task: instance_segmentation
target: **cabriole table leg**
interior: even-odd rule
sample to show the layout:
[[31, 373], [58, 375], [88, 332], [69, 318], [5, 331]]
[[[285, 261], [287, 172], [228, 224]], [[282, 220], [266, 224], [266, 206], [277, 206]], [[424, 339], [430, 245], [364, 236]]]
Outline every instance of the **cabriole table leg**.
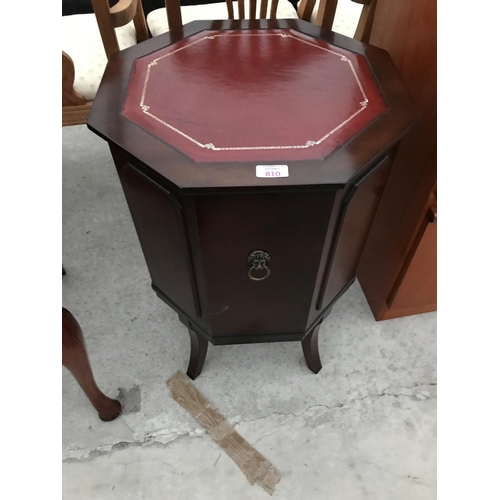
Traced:
[[119, 401], [109, 398], [100, 390], [95, 381], [86, 350], [83, 335], [81, 328], [76, 319], [67, 309], [62, 308], [62, 363], [72, 374], [89, 399], [91, 403], [97, 411], [101, 420], [106, 421], [110, 421], [116, 419], [121, 412], [121, 405]]
[[191, 352], [189, 366], [187, 371], [187, 375], [193, 380], [200, 374], [203, 368], [206, 357], [208, 346], [208, 342], [206, 338], [196, 333], [192, 329], [188, 328], [191, 340]]
[[318, 341], [318, 336], [321, 324], [321, 321], [313, 330], [313, 331], [304, 338], [301, 342], [303, 351], [306, 361], [307, 365], [310, 370], [316, 374], [321, 370], [322, 366], [319, 354]]

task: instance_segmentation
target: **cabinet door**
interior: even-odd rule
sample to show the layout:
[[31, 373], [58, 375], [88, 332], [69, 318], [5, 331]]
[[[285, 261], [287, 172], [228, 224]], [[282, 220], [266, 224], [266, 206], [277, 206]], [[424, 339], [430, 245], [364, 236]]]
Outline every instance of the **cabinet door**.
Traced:
[[[331, 256], [324, 272], [324, 290], [320, 291], [316, 305], [316, 311], [322, 310], [341, 293], [344, 288], [355, 276], [363, 248], [387, 179], [391, 163], [388, 157], [378, 164], [378, 168], [372, 169], [370, 173], [344, 190], [343, 196], [339, 213], [334, 215], [334, 231], [328, 249], [324, 251]], [[338, 240], [334, 235], [338, 233]]]
[[183, 209], [175, 197], [168, 191], [153, 181], [130, 163], [120, 162], [119, 156], [115, 155], [121, 182], [151, 277], [153, 286], [161, 291], [175, 309], [186, 314], [200, 316], [197, 288], [192, 267], [192, 257], [183, 214]]
[[[208, 310], [211, 332], [214, 337], [243, 335], [300, 333], [305, 331], [327, 229], [336, 192], [326, 192], [302, 192], [199, 196], [196, 200], [196, 214], [208, 301]], [[263, 270], [250, 271], [248, 259], [255, 251], [262, 251], [268, 254], [270, 275], [266, 278]], [[252, 276], [265, 278], [255, 282]]]
[[429, 207], [420, 232], [421, 237], [417, 239], [404, 267], [397, 284], [389, 300], [389, 308], [386, 314], [386, 319], [437, 310], [437, 209], [435, 205]]

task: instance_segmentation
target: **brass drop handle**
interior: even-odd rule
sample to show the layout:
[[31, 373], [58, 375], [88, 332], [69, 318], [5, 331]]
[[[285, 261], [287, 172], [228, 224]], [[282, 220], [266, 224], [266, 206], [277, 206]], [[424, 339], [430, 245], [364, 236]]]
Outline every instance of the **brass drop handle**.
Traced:
[[251, 252], [247, 259], [247, 262], [249, 265], [248, 275], [251, 280], [256, 281], [260, 281], [268, 278], [271, 272], [268, 266], [270, 262], [270, 256], [267, 252], [259, 250]]

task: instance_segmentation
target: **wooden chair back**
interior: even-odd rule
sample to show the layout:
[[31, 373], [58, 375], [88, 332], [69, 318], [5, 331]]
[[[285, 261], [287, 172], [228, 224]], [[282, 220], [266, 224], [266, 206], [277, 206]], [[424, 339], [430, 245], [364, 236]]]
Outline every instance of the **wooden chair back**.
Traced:
[[[238, 0], [238, 15], [237, 19], [264, 19], [268, 18], [272, 19], [276, 19], [278, 4], [278, 0], [261, 0], [259, 12], [259, 16], [257, 18], [257, 0], [250, 0], [249, 5], [248, 12], [246, 12], [244, 0]], [[182, 25], [182, 20], [180, 4], [180, 0], [165, 0], [169, 29], [173, 29]], [[233, 4], [233, 0], [225, 0], [227, 8], [228, 19], [235, 20], [235, 14]]]
[[[237, 19], [276, 19], [278, 4], [278, 0], [261, 0], [259, 9], [257, 9], [257, 0], [249, 0], [249, 6], [246, 10], [244, 0], [237, 0], [238, 4], [237, 15]], [[338, 0], [320, 0], [319, 8], [315, 23], [320, 26], [331, 30], [337, 7]], [[183, 25], [179, 0], [165, 0], [169, 30]], [[315, 5], [318, 0], [301, 0], [298, 10], [298, 17], [303, 20], [310, 21]], [[228, 19], [235, 20], [235, 11], [232, 0], [225, 0], [227, 8]], [[358, 3], [363, 3], [370, 2], [370, 0], [352, 0]]]
[[142, 0], [119, 0], [113, 7], [109, 7], [108, 0], [92, 0], [92, 4], [108, 60], [114, 53], [120, 51], [115, 29], [125, 25], [132, 21], [134, 22], [137, 40], [138, 43], [144, 41], [149, 38], [149, 33], [143, 9]]
[[[238, 19], [264, 19], [268, 18], [268, 8], [269, 0], [261, 0], [259, 15], [257, 18], [257, 0], [250, 0], [248, 12], [245, 12], [245, 4], [244, 0], [238, 0]], [[269, 7], [269, 19], [276, 19], [276, 15], [278, 6], [278, 0], [271, 0]], [[235, 19], [234, 15], [233, 0], [226, 0], [226, 4], [228, 12], [228, 19]]]
[[[375, 8], [376, 0], [350, 0], [356, 3], [364, 5], [354, 39], [365, 41], [369, 36]], [[331, 31], [338, 5], [338, 0], [319, 0], [318, 12], [314, 23]], [[311, 21], [313, 11], [318, 0], [302, 0], [299, 5], [298, 10], [298, 15], [301, 20]]]
[[374, 19], [377, 0], [351, 0], [357, 3], [363, 4], [363, 7], [359, 21], [354, 37], [357, 40], [367, 43], [369, 42], [372, 27]]
[[[144, 41], [150, 37], [143, 9], [142, 0], [119, 0], [113, 7], [109, 7], [108, 0], [92, 0], [92, 5], [107, 58], [109, 59], [112, 55], [120, 50], [115, 29], [133, 21], [136, 33], [137, 43]], [[83, 97], [74, 89], [75, 69], [71, 55], [62, 51], [62, 126], [85, 124], [92, 104]], [[83, 44], [85, 33], [81, 33]]]
[[[333, 23], [337, 7], [338, 0], [319, 0], [318, 12], [316, 17], [315, 24], [330, 29], [332, 28]], [[298, 8], [298, 15], [300, 19], [311, 22], [311, 17], [317, 0], [302, 0]]]

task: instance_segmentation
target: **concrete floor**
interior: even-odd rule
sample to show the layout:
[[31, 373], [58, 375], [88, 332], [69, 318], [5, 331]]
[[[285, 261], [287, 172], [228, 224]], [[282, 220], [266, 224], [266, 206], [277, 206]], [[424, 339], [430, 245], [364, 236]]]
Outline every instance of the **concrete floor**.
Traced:
[[[63, 496], [64, 500], [95, 499], [190, 499], [264, 499], [270, 496], [258, 485], [251, 486], [237, 467], [185, 410], [171, 399], [165, 382], [176, 370], [186, 370], [189, 354], [189, 335], [172, 310], [157, 298], [150, 286], [149, 276], [107, 145], [84, 126], [63, 128], [63, 263], [69, 275], [63, 277], [63, 306], [71, 310], [82, 326], [96, 380], [105, 393], [124, 402], [124, 412], [115, 422], [102, 423], [69, 372], [63, 369]], [[210, 347], [204, 371], [194, 383], [249, 443], [271, 461], [283, 476], [272, 498], [280, 499], [403, 500], [435, 499], [436, 495], [436, 314], [432, 313], [376, 323], [357, 281], [339, 301], [319, 333], [323, 370], [316, 376], [306, 368], [299, 343], [285, 343]]]

